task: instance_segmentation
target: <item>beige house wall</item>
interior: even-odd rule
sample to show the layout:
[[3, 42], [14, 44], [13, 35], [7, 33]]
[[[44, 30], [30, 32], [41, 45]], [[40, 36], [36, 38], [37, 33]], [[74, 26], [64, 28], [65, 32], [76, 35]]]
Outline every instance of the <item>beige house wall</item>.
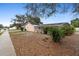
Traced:
[[28, 31], [36, 32], [35, 31], [35, 30], [34, 26], [30, 23], [29, 23], [25, 25], [25, 29]]
[[29, 22], [25, 25], [25, 29], [28, 31], [41, 33], [43, 31], [38, 27], [35, 28], [35, 26]]

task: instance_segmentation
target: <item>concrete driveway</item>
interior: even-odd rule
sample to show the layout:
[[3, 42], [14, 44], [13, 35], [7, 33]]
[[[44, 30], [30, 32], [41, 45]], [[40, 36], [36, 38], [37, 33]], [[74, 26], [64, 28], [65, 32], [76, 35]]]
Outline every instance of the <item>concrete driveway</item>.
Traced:
[[75, 32], [75, 34], [79, 34], [79, 32]]
[[10, 35], [9, 34], [7, 29], [5, 32], [4, 30], [4, 32], [0, 37], [0, 56], [15, 56], [16, 55], [13, 45], [11, 41]]

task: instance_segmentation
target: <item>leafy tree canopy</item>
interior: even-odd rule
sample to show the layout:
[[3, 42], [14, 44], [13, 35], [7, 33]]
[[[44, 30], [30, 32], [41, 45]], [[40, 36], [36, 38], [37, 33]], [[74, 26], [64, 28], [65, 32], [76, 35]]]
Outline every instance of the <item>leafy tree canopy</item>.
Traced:
[[4, 27], [1, 23], [0, 26], [0, 28], [3, 28]]
[[34, 17], [30, 15], [16, 15], [15, 17], [17, 18], [13, 19], [12, 20], [13, 24], [10, 25], [10, 27], [15, 26], [20, 27], [28, 22], [32, 22], [31, 23], [36, 25], [43, 24], [40, 19], [39, 17]]
[[28, 15], [27, 18], [27, 22], [29, 22], [36, 25], [43, 24], [40, 19], [39, 17], [34, 17], [30, 15]]
[[79, 18], [75, 18], [77, 19], [73, 19], [71, 22], [71, 24], [75, 27], [79, 27]]
[[62, 13], [70, 11], [73, 13], [79, 13], [79, 4], [77, 3], [68, 3], [70, 4], [66, 3], [62, 4], [64, 3], [29, 3], [31, 4], [26, 4], [25, 9], [26, 7], [26, 14], [32, 15], [33, 16], [44, 17], [48, 17], [53, 15], [54, 14], [58, 13]]

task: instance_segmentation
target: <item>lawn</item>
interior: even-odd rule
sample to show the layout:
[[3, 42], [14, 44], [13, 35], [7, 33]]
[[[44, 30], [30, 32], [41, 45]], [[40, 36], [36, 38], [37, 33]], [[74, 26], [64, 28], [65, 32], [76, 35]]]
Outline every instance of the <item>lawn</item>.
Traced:
[[0, 32], [0, 36], [2, 33], [3, 32]]
[[0, 34], [1, 36], [1, 32]]
[[16, 32], [10, 32], [10, 34], [15, 50], [16, 54], [19, 56], [50, 56], [48, 55], [52, 56], [50, 55], [55, 56], [61, 56], [66, 55], [64, 56], [75, 55], [79, 55], [79, 34], [75, 34], [71, 36], [66, 36], [63, 40], [62, 38], [61, 43], [54, 43], [51, 38], [50, 36], [42, 34], [30, 32], [26, 32], [16, 31], [18, 32], [14, 31]]

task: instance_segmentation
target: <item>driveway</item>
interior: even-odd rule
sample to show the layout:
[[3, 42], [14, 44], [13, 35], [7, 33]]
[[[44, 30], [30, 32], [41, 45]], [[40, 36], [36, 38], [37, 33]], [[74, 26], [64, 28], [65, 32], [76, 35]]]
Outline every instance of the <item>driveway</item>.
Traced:
[[13, 45], [11, 41], [11, 39], [9, 35], [8, 30], [6, 30], [0, 37], [0, 56], [15, 56], [16, 55]]
[[79, 32], [75, 32], [75, 34], [79, 34]]

